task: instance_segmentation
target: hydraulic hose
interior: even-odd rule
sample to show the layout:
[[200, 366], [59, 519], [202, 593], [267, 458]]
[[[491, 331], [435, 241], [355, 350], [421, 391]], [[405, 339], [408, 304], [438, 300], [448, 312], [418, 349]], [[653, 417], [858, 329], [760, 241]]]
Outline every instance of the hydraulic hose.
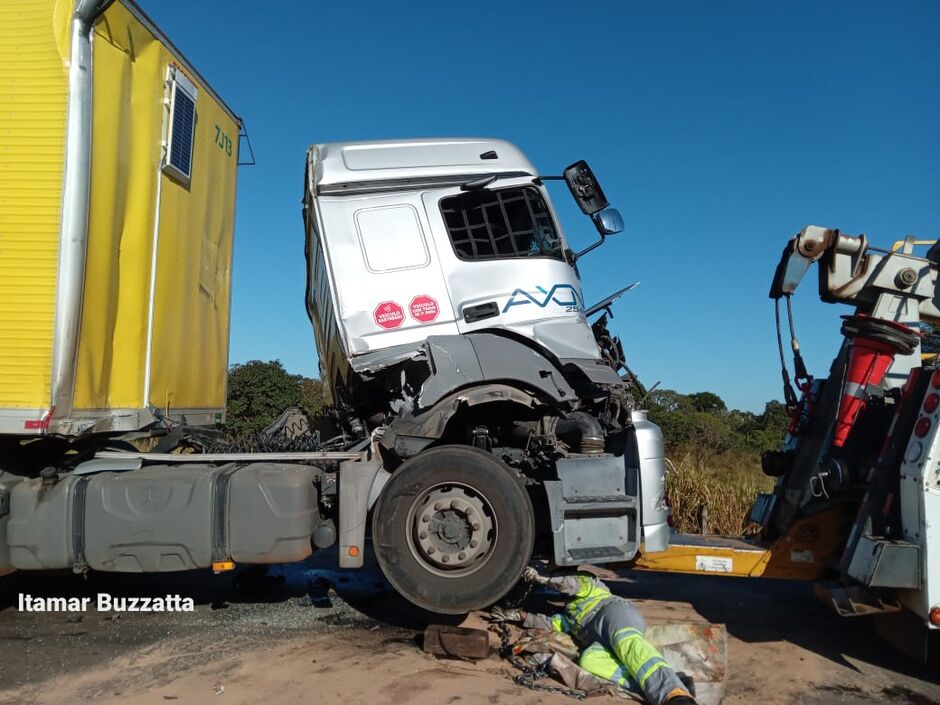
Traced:
[[558, 421], [556, 428], [556, 434], [563, 438], [567, 437], [573, 439], [574, 449], [579, 452], [586, 454], [599, 454], [604, 452], [605, 440], [603, 428], [600, 421], [586, 412], [580, 411], [570, 412], [565, 418]]

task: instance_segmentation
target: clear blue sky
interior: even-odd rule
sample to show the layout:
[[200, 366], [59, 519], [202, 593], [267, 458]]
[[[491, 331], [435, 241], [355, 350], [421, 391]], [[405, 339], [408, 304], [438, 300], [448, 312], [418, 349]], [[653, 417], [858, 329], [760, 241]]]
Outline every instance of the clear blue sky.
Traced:
[[[588, 160], [627, 222], [627, 231], [581, 262], [588, 303], [635, 279], [643, 283], [616, 306], [614, 328], [622, 336], [629, 361], [642, 380], [686, 392], [714, 390], [732, 406], [759, 410], [767, 399], [780, 397], [769, 282], [785, 241], [807, 223], [835, 227], [885, 245], [907, 234], [940, 238], [940, 2], [925, 2], [452, 2], [268, 2], [141, 0], [143, 6], [246, 122], [259, 164], [240, 168], [234, 275], [231, 361], [280, 358], [290, 371], [316, 375], [315, 345], [304, 307], [304, 260], [300, 202], [305, 148], [314, 142], [416, 136], [495, 136], [517, 143], [544, 173], [553, 173], [580, 157]], [[797, 329], [811, 370], [823, 375], [838, 343], [838, 315], [849, 311], [817, 301], [813, 276], [796, 296]], [[576, 244], [592, 241], [592, 228], [561, 191], [554, 196], [569, 238]]]

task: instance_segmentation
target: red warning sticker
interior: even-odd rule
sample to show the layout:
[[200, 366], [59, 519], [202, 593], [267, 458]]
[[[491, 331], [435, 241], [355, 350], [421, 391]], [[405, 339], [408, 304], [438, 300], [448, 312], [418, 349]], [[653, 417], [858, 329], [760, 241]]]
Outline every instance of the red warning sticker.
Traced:
[[433, 298], [427, 295], [420, 295], [413, 298], [409, 306], [411, 317], [422, 323], [428, 323], [433, 321], [439, 316], [439, 309], [438, 302]]
[[388, 329], [398, 328], [404, 322], [404, 310], [398, 303], [391, 301], [387, 301], [379, 304], [374, 311], [374, 320], [378, 326]]

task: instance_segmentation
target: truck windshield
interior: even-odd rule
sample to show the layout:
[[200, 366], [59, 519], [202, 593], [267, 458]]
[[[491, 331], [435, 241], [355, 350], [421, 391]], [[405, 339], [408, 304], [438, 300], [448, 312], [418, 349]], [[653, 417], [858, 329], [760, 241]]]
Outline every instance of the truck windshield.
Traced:
[[439, 204], [457, 257], [464, 260], [524, 257], [548, 257], [564, 260], [562, 244], [548, 208], [539, 191], [533, 187], [526, 186], [491, 190], [481, 189], [443, 198]]

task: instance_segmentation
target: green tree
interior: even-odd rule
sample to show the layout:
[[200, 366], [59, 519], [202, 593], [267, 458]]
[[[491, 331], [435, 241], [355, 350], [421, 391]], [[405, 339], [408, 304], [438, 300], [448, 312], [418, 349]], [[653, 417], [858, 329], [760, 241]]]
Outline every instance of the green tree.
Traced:
[[725, 415], [729, 423], [734, 440], [734, 447], [737, 448], [752, 450], [751, 443], [756, 432], [760, 427], [760, 417], [752, 412], [739, 410], [728, 410]]
[[776, 449], [781, 446], [791, 422], [791, 417], [784, 404], [778, 401], [774, 400], [766, 403], [764, 411], [757, 419], [757, 425], [749, 447], [754, 450], [761, 451], [768, 449]]
[[694, 411], [687, 396], [674, 391], [667, 390], [655, 390], [648, 395], [647, 404], [650, 420], [659, 425], [663, 433], [665, 443], [667, 448], [676, 448], [686, 445], [691, 439], [691, 418]]
[[708, 412], [695, 411], [689, 421], [690, 435], [689, 442], [694, 460], [700, 468], [707, 467], [714, 458], [732, 449], [735, 445], [735, 436], [731, 426], [726, 416]]
[[228, 375], [228, 392], [226, 422], [226, 429], [235, 436], [258, 432], [267, 426], [288, 407], [302, 405], [302, 376], [288, 373], [279, 360], [265, 362], [253, 360], [245, 363], [232, 365]]
[[687, 451], [698, 463], [706, 463], [725, 452], [738, 450], [759, 454], [762, 450], [780, 447], [790, 422], [789, 415], [784, 405], [777, 401], [767, 402], [761, 414], [727, 408], [725, 403], [716, 393], [702, 392], [686, 395], [670, 390], [656, 390], [648, 396], [647, 405], [651, 420], [659, 425], [663, 432], [666, 448], [673, 452]]
[[701, 412], [720, 413], [727, 411], [726, 403], [716, 394], [705, 391], [688, 395], [689, 402], [694, 409]]
[[673, 390], [665, 389], [657, 389], [649, 393], [647, 401], [647, 405], [651, 415], [661, 413], [674, 413], [689, 409], [691, 405], [687, 396]]
[[302, 381], [302, 395], [301, 406], [307, 413], [313, 416], [321, 415], [326, 405], [324, 399], [323, 385], [321, 379], [311, 378], [304, 378]]

